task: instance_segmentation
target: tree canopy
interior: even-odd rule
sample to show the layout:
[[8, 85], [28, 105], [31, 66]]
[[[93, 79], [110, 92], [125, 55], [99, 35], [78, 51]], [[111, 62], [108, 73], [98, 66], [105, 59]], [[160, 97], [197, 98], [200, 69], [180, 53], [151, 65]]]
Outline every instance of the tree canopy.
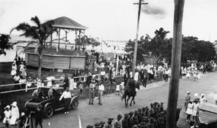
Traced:
[[[155, 35], [152, 39], [149, 35], [143, 36], [142, 35], [138, 42], [138, 47], [137, 58], [138, 62], [140, 62], [144, 61], [144, 56], [150, 55], [156, 58], [157, 61], [163, 58], [169, 58], [167, 57], [171, 55], [171, 52], [168, 52], [168, 49], [171, 49], [171, 46], [170, 39], [167, 39], [166, 36], [169, 31], [165, 31], [163, 28], [159, 28], [161, 29], [155, 31]], [[133, 54], [134, 46], [135, 41], [133, 41], [129, 40], [126, 47], [125, 51], [129, 53]]]
[[[144, 59], [144, 55], [150, 55], [154, 58], [156, 58], [157, 63], [159, 60], [166, 59], [169, 64], [171, 60], [172, 42], [172, 38], [168, 38], [166, 37], [169, 32], [170, 31], [166, 31], [162, 27], [154, 32], [156, 34], [155, 35], [152, 39], [149, 35], [143, 36], [139, 39], [138, 44], [137, 61], [139, 62], [143, 62], [145, 58]], [[200, 40], [199, 41], [197, 37], [189, 36], [183, 37], [182, 52], [182, 63], [186, 63], [188, 59], [189, 60], [196, 60], [202, 62], [210, 61], [211, 60], [215, 59], [216, 53], [215, 49], [214, 44], [208, 41]], [[132, 57], [134, 46], [135, 41], [129, 40], [126, 47], [125, 51], [131, 54], [131, 58]]]
[[0, 34], [0, 55], [4, 54], [5, 55], [6, 55], [6, 51], [4, 50], [12, 49], [12, 46], [9, 42], [10, 36], [5, 34]]
[[187, 62], [187, 60], [196, 60], [202, 62], [204, 62], [209, 61], [214, 59], [216, 55], [216, 53], [215, 49], [214, 44], [208, 41], [200, 40], [199, 41], [197, 37], [188, 36], [190, 37], [184, 37], [183, 39], [182, 56], [182, 62]]

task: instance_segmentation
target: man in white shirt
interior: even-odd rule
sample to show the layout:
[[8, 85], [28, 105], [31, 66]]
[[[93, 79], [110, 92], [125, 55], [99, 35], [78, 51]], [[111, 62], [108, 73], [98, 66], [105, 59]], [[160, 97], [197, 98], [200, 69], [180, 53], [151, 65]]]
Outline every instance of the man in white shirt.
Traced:
[[65, 91], [64, 89], [64, 91], [60, 97], [59, 100], [62, 101], [60, 100], [64, 99], [65, 106], [68, 111], [71, 100], [71, 96], [72, 98], [71, 91], [70, 93], [68, 86]]
[[103, 84], [102, 81], [98, 87], [98, 95], [99, 103], [97, 104], [102, 105], [102, 96], [105, 89]]
[[94, 99], [95, 85], [96, 84], [94, 80], [92, 78], [92, 80], [89, 86], [89, 105], [93, 105]]
[[139, 72], [136, 70], [135, 72], [134, 79], [137, 83], [139, 79]]

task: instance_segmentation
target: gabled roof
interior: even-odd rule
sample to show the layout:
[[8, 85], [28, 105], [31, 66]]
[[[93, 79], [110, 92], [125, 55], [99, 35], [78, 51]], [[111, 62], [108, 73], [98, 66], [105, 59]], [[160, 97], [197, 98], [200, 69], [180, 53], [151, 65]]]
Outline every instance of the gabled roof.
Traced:
[[54, 23], [53, 27], [58, 28], [70, 29], [79, 30], [84, 30], [88, 28], [71, 19], [67, 17], [63, 16], [64, 17], [61, 17], [54, 19]]

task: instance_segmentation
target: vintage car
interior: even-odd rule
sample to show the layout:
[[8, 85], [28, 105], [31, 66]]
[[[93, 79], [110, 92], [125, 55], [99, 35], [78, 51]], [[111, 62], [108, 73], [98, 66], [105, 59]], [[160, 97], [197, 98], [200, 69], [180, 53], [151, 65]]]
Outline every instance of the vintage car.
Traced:
[[27, 110], [28, 111], [33, 111], [33, 112], [40, 106], [42, 109], [45, 117], [50, 118], [48, 117], [52, 117], [55, 111], [62, 110], [66, 108], [69, 109], [77, 109], [78, 105], [79, 105], [78, 96], [79, 95], [73, 94], [72, 93], [72, 97], [70, 101], [70, 105], [68, 106], [67, 107], [64, 100], [59, 100], [60, 97], [63, 91], [63, 89], [61, 88], [54, 88], [53, 91], [53, 97], [51, 98], [48, 97], [48, 92], [49, 88], [47, 87], [40, 87], [40, 89], [42, 97], [38, 100], [36, 100], [33, 98], [29, 100], [25, 103], [25, 107]]

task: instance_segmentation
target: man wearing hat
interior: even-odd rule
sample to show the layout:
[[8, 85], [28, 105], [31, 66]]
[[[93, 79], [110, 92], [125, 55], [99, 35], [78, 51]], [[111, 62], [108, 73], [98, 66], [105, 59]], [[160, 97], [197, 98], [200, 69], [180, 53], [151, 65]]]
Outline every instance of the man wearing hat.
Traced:
[[43, 117], [42, 114], [43, 116], [42, 106], [37, 106], [35, 113], [34, 112], [33, 117], [35, 120], [35, 125], [34, 123], [35, 128], [39, 127], [38, 126], [39, 124], [40, 128], [43, 128], [43, 124], [42, 126], [43, 121]]
[[91, 125], [89, 125], [85, 128], [95, 128]]
[[128, 114], [124, 114], [124, 119], [122, 121], [122, 127], [125, 128], [129, 128], [129, 123], [128, 118], [129, 120], [129, 115]]
[[4, 117], [3, 122], [4, 123], [6, 128], [10, 127], [9, 126], [10, 121], [11, 117], [11, 115], [10, 106], [8, 105], [3, 109], [5, 109], [4, 113]]
[[94, 128], [101, 128], [101, 127], [100, 123], [96, 123], [94, 126], [96, 127]]
[[187, 106], [188, 104], [191, 100], [191, 95], [190, 91], [187, 91], [185, 99], [185, 105], [184, 103], [185, 107], [185, 110], [187, 110]]
[[112, 122], [113, 120], [113, 118], [108, 118], [107, 125], [106, 124], [105, 128], [113, 128]]
[[92, 79], [90, 84], [89, 87], [89, 105], [93, 105], [94, 99], [95, 85], [96, 84], [94, 79]]
[[114, 124], [114, 128], [122, 128], [122, 121], [121, 123], [122, 115], [120, 113], [117, 117], [117, 119], [115, 123]]

